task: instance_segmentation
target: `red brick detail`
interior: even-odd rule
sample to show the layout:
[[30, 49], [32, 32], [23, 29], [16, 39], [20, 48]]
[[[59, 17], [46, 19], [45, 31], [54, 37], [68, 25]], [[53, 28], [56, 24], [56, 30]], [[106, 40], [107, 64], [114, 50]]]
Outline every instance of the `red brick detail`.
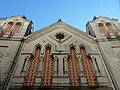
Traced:
[[80, 86], [80, 77], [79, 73], [78, 64], [77, 58], [76, 51], [74, 46], [73, 45], [70, 49], [70, 56], [68, 58], [69, 74], [69, 77], [71, 86]]
[[51, 86], [52, 85], [52, 81], [53, 77], [52, 78], [53, 74], [53, 71], [54, 61], [52, 57], [51, 56], [51, 47], [49, 46], [47, 47], [46, 48], [46, 49], [44, 61], [44, 66], [42, 75], [41, 86]]
[[110, 23], [107, 23], [106, 25], [109, 31], [111, 31], [116, 37], [118, 34], [114, 29]]
[[109, 37], [109, 34], [105, 28], [103, 24], [99, 24], [98, 26], [99, 28], [102, 32], [103, 33], [104, 33], [106, 37]]
[[85, 76], [86, 74], [86, 78], [88, 85], [88, 86], [92, 87], [96, 87], [98, 84], [96, 74], [95, 74], [92, 60], [90, 56], [87, 56], [85, 47], [81, 46], [80, 49], [81, 54], [82, 58], [82, 62], [84, 70]]
[[31, 55], [28, 65], [28, 70], [24, 80], [24, 86], [30, 87], [34, 85], [36, 77], [38, 71], [40, 59], [40, 51], [41, 49], [38, 45], [35, 50], [34, 56]]

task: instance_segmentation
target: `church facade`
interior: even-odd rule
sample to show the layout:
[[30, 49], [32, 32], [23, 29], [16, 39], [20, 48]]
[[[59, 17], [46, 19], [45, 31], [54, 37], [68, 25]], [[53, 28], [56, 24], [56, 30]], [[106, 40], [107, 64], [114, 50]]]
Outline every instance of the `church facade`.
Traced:
[[53, 90], [62, 90], [60, 89], [67, 90], [120, 90], [120, 77], [119, 79], [120, 73], [120, 24], [118, 20], [105, 17], [94, 17], [92, 21], [88, 21], [86, 25], [86, 33], [61, 21], [61, 19], [54, 23], [46, 27], [35, 32], [33, 32], [34, 26], [31, 20], [27, 20], [26, 16], [20, 17], [22, 16], [13, 16], [8, 18], [1, 18], [0, 21], [0, 80], [1, 90], [24, 90], [28, 89], [33, 90], [42, 90], [46, 89]]

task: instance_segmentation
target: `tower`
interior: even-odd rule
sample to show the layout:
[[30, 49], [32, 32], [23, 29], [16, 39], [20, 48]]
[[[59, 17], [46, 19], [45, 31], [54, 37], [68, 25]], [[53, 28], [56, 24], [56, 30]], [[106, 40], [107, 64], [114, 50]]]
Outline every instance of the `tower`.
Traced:
[[24, 36], [26, 36], [30, 34], [31, 34], [32, 30], [33, 30], [33, 26], [31, 25], [33, 25], [32, 21], [28, 20], [24, 17], [20, 16], [11, 16], [13, 17], [4, 18], [0, 18], [0, 62], [1, 60], [0, 64], [1, 74], [0, 80], [2, 82], [0, 83], [2, 90], [5, 90], [9, 84], [9, 83], [11, 79], [15, 68], [17, 64], [16, 61], [17, 63], [18, 56], [22, 46], [23, 46]]
[[113, 84], [114, 90], [119, 90], [120, 88], [120, 78], [119, 80], [120, 72], [119, 74], [120, 68], [120, 56], [119, 58], [120, 54], [120, 24], [117, 19], [112, 19], [105, 17], [94, 17], [93, 20], [88, 22], [86, 26], [87, 34], [88, 34], [96, 38], [96, 41], [98, 41], [98, 44], [97, 45], [99, 49], [104, 60], [104, 64], [105, 63], [110, 76], [111, 80]]

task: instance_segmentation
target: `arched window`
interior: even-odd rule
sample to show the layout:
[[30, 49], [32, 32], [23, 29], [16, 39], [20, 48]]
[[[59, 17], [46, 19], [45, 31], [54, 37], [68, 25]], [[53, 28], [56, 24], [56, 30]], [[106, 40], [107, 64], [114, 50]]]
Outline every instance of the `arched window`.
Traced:
[[53, 74], [53, 68], [54, 64], [53, 66], [54, 62], [54, 59], [51, 55], [51, 47], [49, 46], [47, 46], [45, 52], [44, 62], [43, 71], [42, 75], [41, 86], [51, 86], [52, 83], [52, 79], [54, 78], [52, 78]]
[[24, 86], [30, 87], [34, 85], [36, 77], [38, 70], [39, 66], [40, 56], [41, 47], [39, 46], [38, 45], [35, 49], [35, 52], [33, 56], [32, 54], [29, 60], [28, 67], [28, 68], [24, 81]]
[[10, 31], [13, 25], [13, 22], [9, 22], [5, 28], [4, 29], [3, 34], [4, 34], [8, 31]]
[[70, 48], [70, 56], [69, 54], [68, 59], [69, 73], [69, 77], [71, 86], [80, 86], [80, 78], [78, 66], [78, 62], [75, 48], [76, 47], [72, 46]]
[[101, 32], [105, 34], [106, 37], [109, 37], [109, 33], [108, 32], [105, 28], [104, 24], [100, 23], [99, 22], [98, 26]]
[[118, 34], [111, 24], [110, 23], [106, 23], [106, 26], [110, 32], [112, 32], [116, 37]]
[[84, 46], [82, 46], [81, 45], [80, 50], [82, 61], [83, 66], [85, 75], [86, 75], [86, 79], [88, 83], [88, 86], [92, 87], [96, 87], [98, 85], [97, 80], [97, 78], [95, 74], [92, 60], [90, 55], [87, 55], [87, 54], [86, 50]]
[[14, 27], [11, 33], [11, 37], [12, 36], [19, 31], [19, 30], [21, 26], [21, 22], [17, 22]]

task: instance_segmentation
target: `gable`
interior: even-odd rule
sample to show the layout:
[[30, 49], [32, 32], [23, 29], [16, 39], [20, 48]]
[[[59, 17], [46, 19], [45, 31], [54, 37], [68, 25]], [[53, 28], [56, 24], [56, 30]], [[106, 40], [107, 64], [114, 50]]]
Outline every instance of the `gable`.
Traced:
[[13, 16], [5, 19], [7, 20], [5, 21], [10, 21], [19, 22], [23, 22], [28, 21], [30, 20], [27, 20], [20, 16]]
[[105, 17], [100, 16], [100, 17], [97, 18], [92, 22], [97, 23], [102, 23], [109, 22], [113, 22], [117, 20], [113, 19], [112, 19]]
[[37, 31], [38, 32], [35, 32], [32, 34], [24, 38], [27, 39], [24, 41], [29, 42], [30, 42], [43, 37], [47, 37], [48, 35], [48, 37], [53, 39], [54, 40], [56, 41], [54, 42], [59, 42], [58, 38], [57, 40], [56, 38], [56, 34], [59, 33], [63, 33], [65, 35], [64, 39], [61, 39], [61, 42], [63, 42], [68, 39], [72, 37], [74, 37], [90, 43], [93, 43], [95, 39], [95, 38], [92, 37], [88, 35], [84, 32], [73, 27], [65, 23], [61, 22], [57, 22], [53, 24]]

